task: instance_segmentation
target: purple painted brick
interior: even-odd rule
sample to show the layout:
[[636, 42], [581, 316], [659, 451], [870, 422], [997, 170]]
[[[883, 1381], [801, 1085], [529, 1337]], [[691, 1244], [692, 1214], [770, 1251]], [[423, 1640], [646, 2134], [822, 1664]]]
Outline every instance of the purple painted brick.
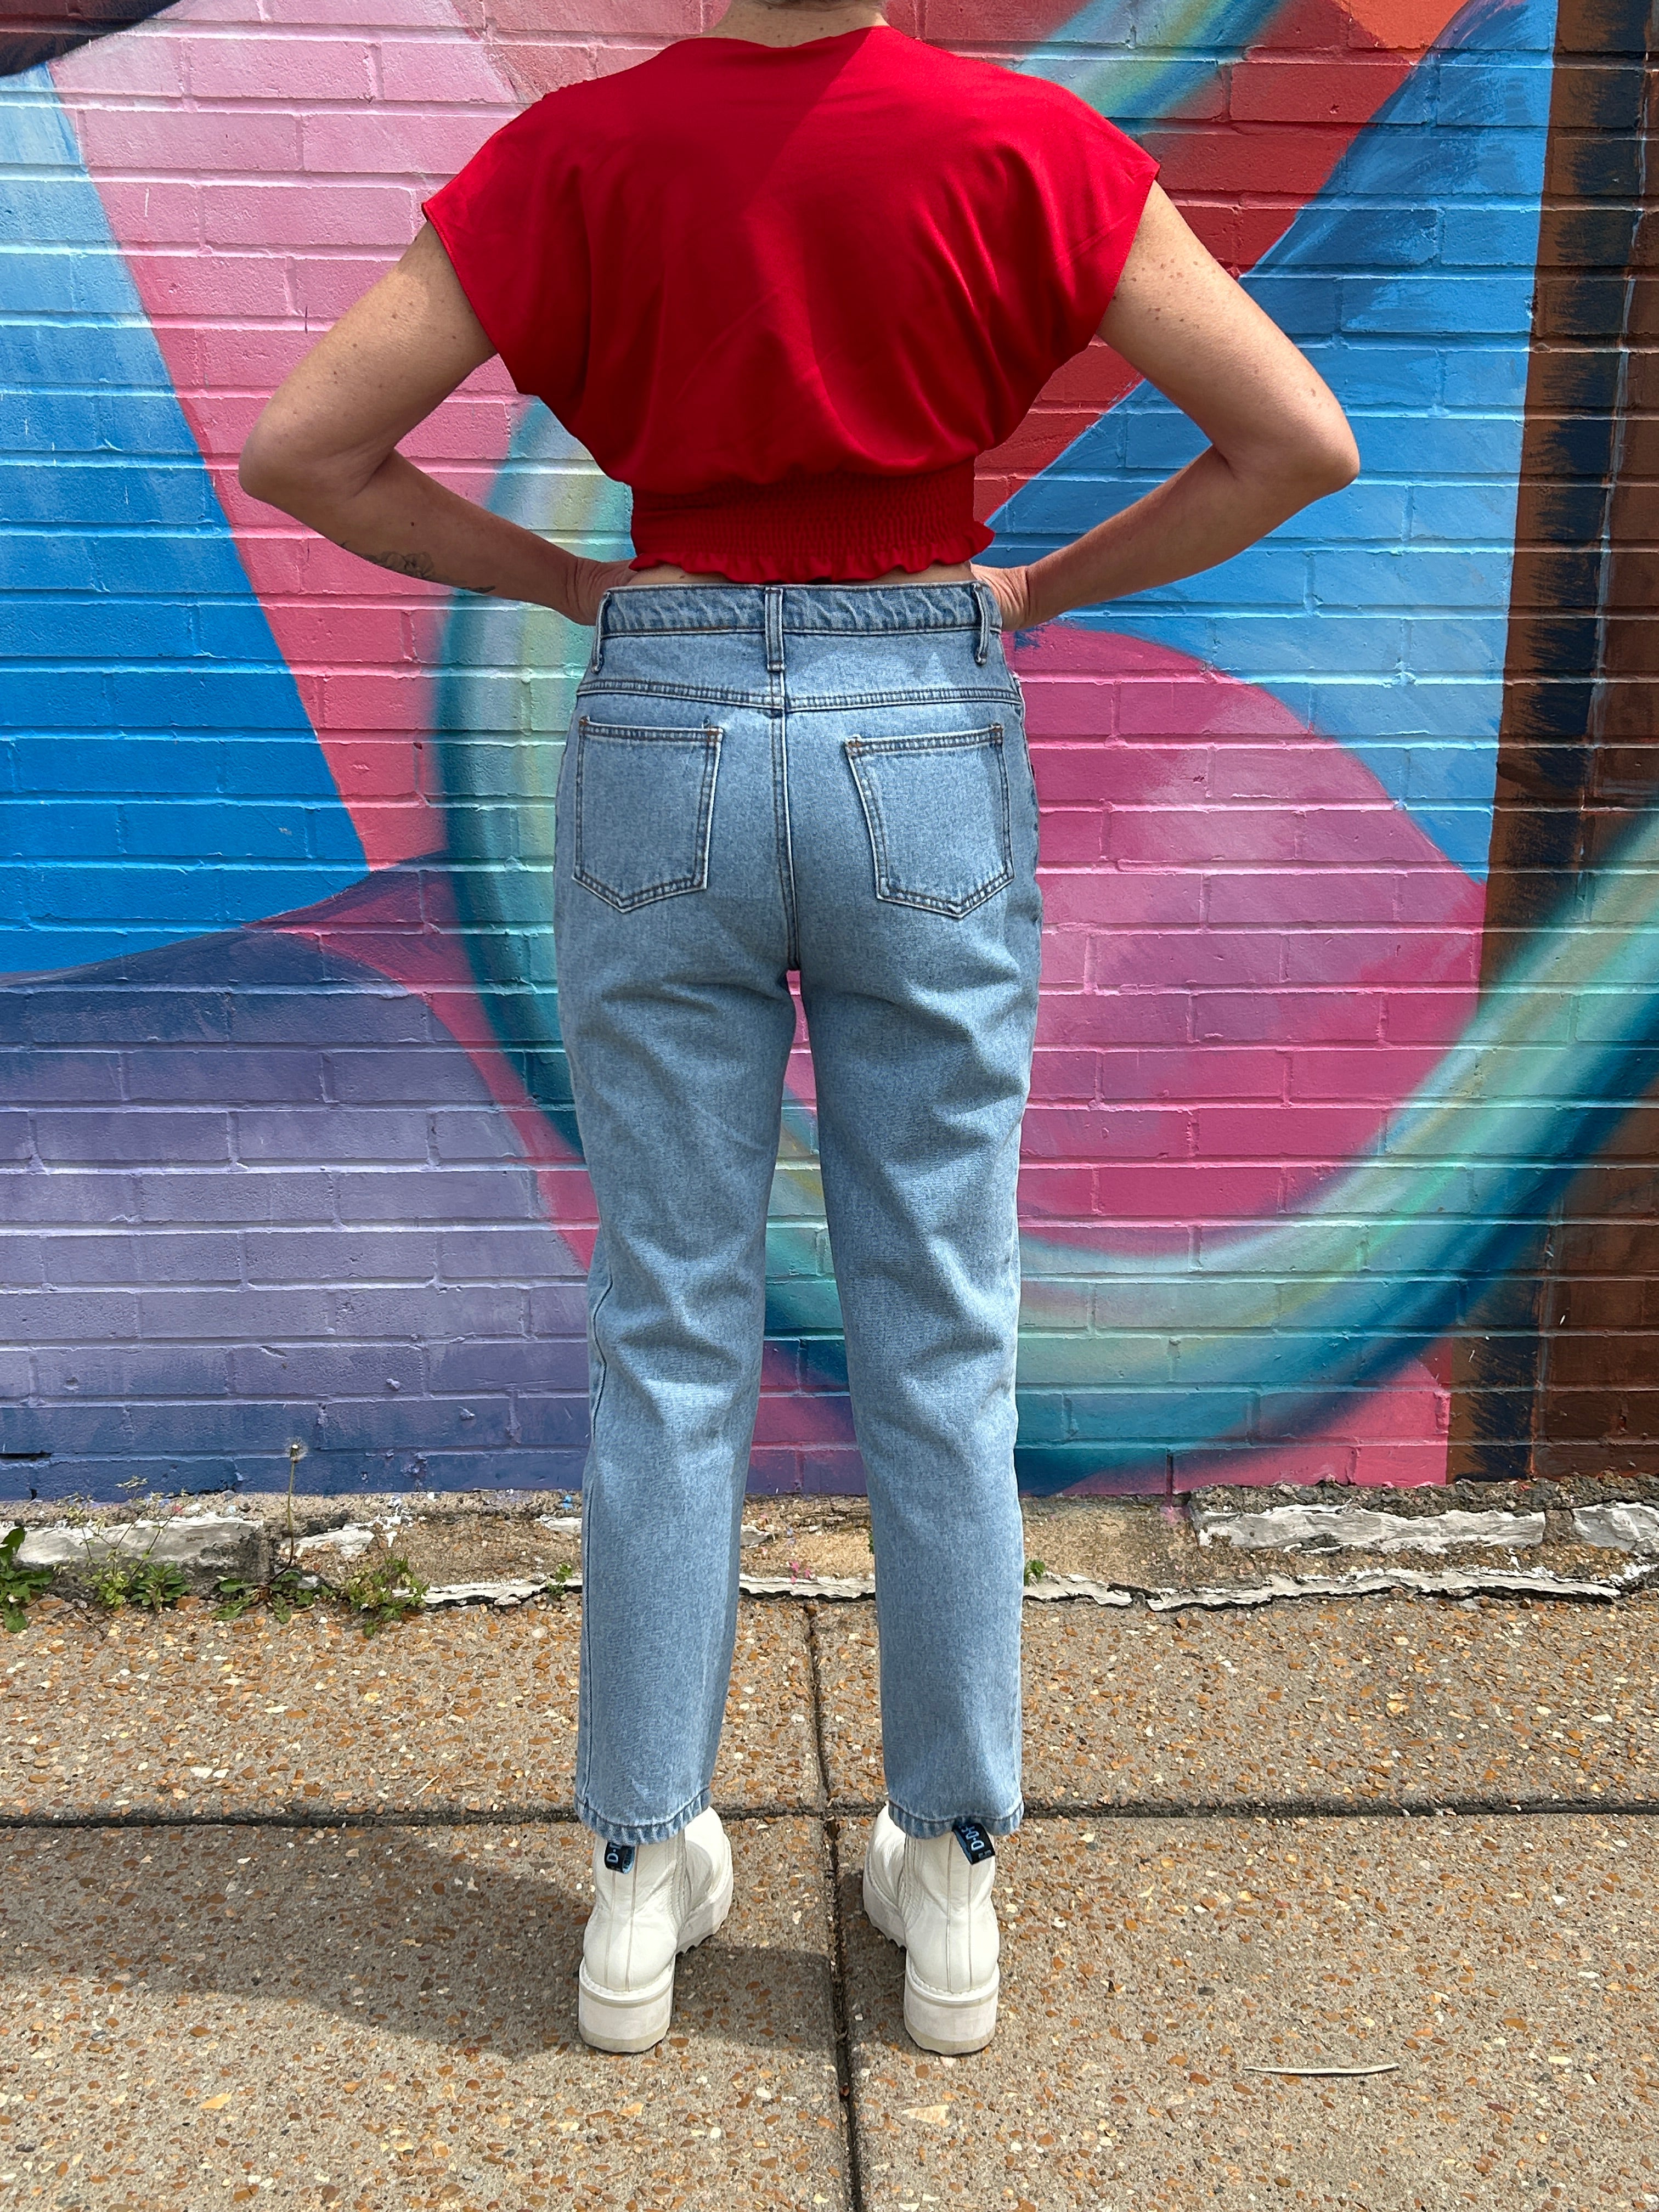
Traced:
[[540, 1214], [532, 1177], [525, 1170], [488, 1171], [458, 1168], [416, 1176], [377, 1175], [353, 1170], [342, 1171], [335, 1180], [336, 1200], [343, 1223], [447, 1222], [491, 1222], [535, 1218]]
[[343, 1344], [310, 1341], [289, 1346], [240, 1345], [228, 1354], [232, 1389], [240, 1397], [256, 1398], [356, 1396], [380, 1399], [406, 1395], [418, 1398], [425, 1389], [421, 1352], [406, 1345]]
[[39, 1397], [44, 1401], [115, 1399], [162, 1396], [173, 1398], [223, 1397], [229, 1393], [229, 1360], [223, 1348], [212, 1346], [126, 1346], [44, 1347], [36, 1356]]
[[190, 1113], [137, 1109], [117, 1112], [91, 1109], [82, 1111], [42, 1111], [35, 1116], [37, 1147], [46, 1162], [120, 1164], [224, 1161], [230, 1158], [228, 1119], [223, 1112]]
[[429, 1230], [379, 1229], [251, 1230], [243, 1239], [246, 1278], [251, 1282], [309, 1285], [349, 1279], [418, 1285], [431, 1283], [436, 1271], [436, 1239]]
[[133, 1237], [92, 1233], [76, 1237], [56, 1237], [40, 1241], [38, 1249], [46, 1264], [46, 1277], [54, 1286], [123, 1286], [137, 1279], [137, 1255]]
[[198, 1046], [169, 1044], [130, 1049], [125, 1054], [126, 1096], [137, 1102], [202, 1102], [261, 1104], [270, 1103], [321, 1103], [325, 1098], [322, 1055], [313, 1048], [203, 1050]]
[[490, 1281], [507, 1279], [526, 1281], [545, 1277], [562, 1278], [569, 1269], [569, 1251], [555, 1229], [545, 1225], [520, 1230], [475, 1229], [442, 1232], [437, 1239], [437, 1264], [440, 1275], [447, 1282]]
[[472, 1340], [432, 1345], [428, 1355], [429, 1387], [435, 1392], [514, 1389], [537, 1392], [580, 1391], [585, 1402], [588, 1380], [586, 1346], [563, 1340], [547, 1342], [522, 1337], [501, 1340]]
[[234, 1235], [179, 1231], [169, 1233], [142, 1232], [135, 1238], [140, 1279], [146, 1283], [204, 1286], [215, 1284], [235, 1286], [243, 1279], [240, 1241]]
[[238, 1166], [219, 1174], [147, 1173], [137, 1179], [137, 1214], [146, 1222], [199, 1224], [226, 1222], [260, 1224], [275, 1220], [332, 1221], [333, 1190], [325, 1170], [252, 1170]]
[[137, 1334], [138, 1302], [133, 1296], [120, 1291], [49, 1291], [7, 1292], [0, 1297], [0, 1341], [38, 1346], [56, 1343], [129, 1341]]
[[234, 1115], [236, 1158], [249, 1164], [283, 1161], [425, 1163], [428, 1149], [426, 1120], [418, 1111], [374, 1112], [324, 1105], [312, 1108], [248, 1108]]
[[47, 1174], [16, 1174], [7, 1176], [3, 1205], [5, 1218], [13, 1224], [57, 1227], [85, 1224], [106, 1226], [116, 1222], [137, 1219], [137, 1182], [128, 1175], [113, 1172], [56, 1171]]
[[12, 1103], [62, 1105], [115, 1102], [122, 1097], [120, 1056], [113, 1052], [46, 1051], [15, 1047], [0, 1050], [0, 1093]]
[[335, 1048], [327, 1056], [331, 1094], [344, 1104], [425, 1104], [474, 1103], [482, 1086], [477, 1071], [465, 1056], [453, 1050]]

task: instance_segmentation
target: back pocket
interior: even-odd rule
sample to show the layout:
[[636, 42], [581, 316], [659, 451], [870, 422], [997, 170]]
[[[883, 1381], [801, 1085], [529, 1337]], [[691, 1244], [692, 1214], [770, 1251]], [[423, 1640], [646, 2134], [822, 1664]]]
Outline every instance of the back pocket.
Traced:
[[1001, 724], [975, 732], [885, 739], [850, 738], [844, 746], [868, 826], [878, 899], [959, 919], [1012, 881], [1009, 790]]
[[692, 729], [630, 727], [597, 722], [584, 715], [578, 719], [574, 792], [574, 875], [575, 881], [623, 912], [655, 901], [707, 888], [713, 807], [722, 732], [714, 726]]

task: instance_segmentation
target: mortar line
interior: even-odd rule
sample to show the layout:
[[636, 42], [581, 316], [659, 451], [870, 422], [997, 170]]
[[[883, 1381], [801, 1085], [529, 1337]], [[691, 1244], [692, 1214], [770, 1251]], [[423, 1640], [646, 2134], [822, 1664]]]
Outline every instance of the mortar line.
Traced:
[[[1591, 1798], [1529, 1802], [1492, 1799], [1392, 1800], [1360, 1804], [1315, 1798], [1137, 1803], [1027, 1802], [1026, 1826], [1074, 1822], [1183, 1822], [1404, 1820], [1452, 1816], [1524, 1820], [1601, 1817], [1637, 1819], [1659, 1818], [1659, 1800]], [[454, 1807], [252, 1809], [191, 1813], [167, 1808], [0, 1814], [0, 1833], [125, 1832], [134, 1830], [266, 1829], [295, 1832], [344, 1829], [449, 1828], [575, 1826], [578, 1818], [570, 1807], [542, 1802], [477, 1808]], [[728, 1826], [799, 1820], [837, 1831], [844, 1821], [875, 1817], [879, 1802], [842, 1799], [828, 1803], [770, 1802], [718, 1808]]]
[[844, 2114], [842, 2134], [847, 2164], [849, 2212], [865, 2212], [860, 2119], [853, 2059], [848, 1991], [846, 1929], [842, 1907], [841, 1825], [831, 1808], [816, 1605], [805, 1607], [817, 1788], [822, 1810], [819, 1825], [825, 1864], [830, 1942], [830, 1984], [838, 2101]]

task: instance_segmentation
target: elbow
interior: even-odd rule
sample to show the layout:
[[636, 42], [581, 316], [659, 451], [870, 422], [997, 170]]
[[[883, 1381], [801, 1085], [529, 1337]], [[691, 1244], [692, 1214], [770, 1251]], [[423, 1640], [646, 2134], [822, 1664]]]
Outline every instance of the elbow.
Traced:
[[256, 422], [240, 453], [238, 466], [238, 480], [242, 489], [254, 498], [292, 514], [297, 489], [292, 459], [280, 437], [272, 434], [263, 415]]
[[1316, 496], [1325, 496], [1344, 489], [1356, 480], [1361, 471], [1361, 458], [1356, 440], [1345, 418], [1322, 446], [1316, 466], [1320, 481]]

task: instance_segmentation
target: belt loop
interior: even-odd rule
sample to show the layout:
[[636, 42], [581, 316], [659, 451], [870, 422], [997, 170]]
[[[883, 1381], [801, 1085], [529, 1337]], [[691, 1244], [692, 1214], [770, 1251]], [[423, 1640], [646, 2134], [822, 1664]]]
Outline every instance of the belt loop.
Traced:
[[596, 676], [602, 672], [607, 634], [607, 626], [611, 602], [611, 593], [607, 592], [602, 597], [595, 623], [595, 630], [591, 666], [592, 674]]
[[978, 603], [979, 625], [975, 657], [976, 665], [984, 666], [988, 661], [990, 654], [996, 605], [994, 595], [988, 586], [976, 582], [973, 586]]
[[766, 586], [764, 592], [767, 666], [769, 674], [781, 674], [785, 668], [784, 635], [784, 590], [781, 586]]

